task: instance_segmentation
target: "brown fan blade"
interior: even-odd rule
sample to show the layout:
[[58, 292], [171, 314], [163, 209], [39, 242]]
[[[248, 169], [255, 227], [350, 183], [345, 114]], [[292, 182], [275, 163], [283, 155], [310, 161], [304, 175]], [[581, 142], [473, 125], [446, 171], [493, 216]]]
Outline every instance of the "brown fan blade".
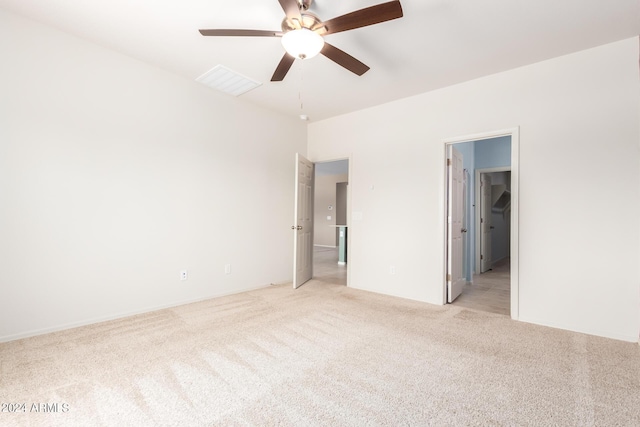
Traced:
[[252, 30], [238, 29], [200, 29], [199, 32], [204, 36], [238, 36], [261, 37], [280, 37], [284, 34], [279, 31]]
[[295, 60], [295, 58], [287, 53], [286, 52], [278, 65], [270, 81], [282, 81], [288, 72], [292, 65]]
[[392, 1], [384, 3], [355, 11], [329, 20], [322, 23], [317, 27], [326, 27], [327, 32], [322, 35], [336, 33], [376, 24], [402, 17], [403, 13], [401, 5], [399, 1]]
[[343, 51], [330, 44], [325, 42], [324, 46], [320, 53], [333, 61], [339, 65], [360, 76], [366, 72], [371, 68]]
[[290, 19], [295, 19], [301, 22], [301, 17], [298, 0], [279, 0], [279, 2], [286, 15]]

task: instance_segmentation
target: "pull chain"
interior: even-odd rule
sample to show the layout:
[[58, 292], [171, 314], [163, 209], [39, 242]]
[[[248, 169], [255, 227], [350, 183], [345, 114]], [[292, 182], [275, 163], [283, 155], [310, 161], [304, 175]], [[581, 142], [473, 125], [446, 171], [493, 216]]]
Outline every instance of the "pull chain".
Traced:
[[306, 121], [309, 119], [307, 115], [304, 112], [303, 91], [304, 79], [304, 60], [300, 60], [300, 65], [299, 92], [300, 114], [300, 119]]

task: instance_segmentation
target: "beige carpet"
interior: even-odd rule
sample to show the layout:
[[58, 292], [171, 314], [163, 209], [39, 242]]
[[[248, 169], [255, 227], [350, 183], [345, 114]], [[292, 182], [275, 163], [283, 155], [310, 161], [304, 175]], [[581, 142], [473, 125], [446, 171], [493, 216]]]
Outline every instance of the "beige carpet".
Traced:
[[[640, 349], [638, 345], [519, 323], [501, 315], [479, 312], [454, 306], [438, 307], [312, 281], [295, 292], [288, 286], [279, 286], [0, 345], [0, 399], [6, 412], [9, 403], [25, 404], [25, 413], [0, 412], [0, 426], [52, 426], [206, 426], [295, 425], [300, 426], [425, 425], [640, 426]], [[35, 408], [52, 412], [31, 412]]]

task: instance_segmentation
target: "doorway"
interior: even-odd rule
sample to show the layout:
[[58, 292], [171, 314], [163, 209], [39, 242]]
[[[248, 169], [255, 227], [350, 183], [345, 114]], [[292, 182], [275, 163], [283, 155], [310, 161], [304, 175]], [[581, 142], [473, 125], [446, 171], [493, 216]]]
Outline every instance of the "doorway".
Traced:
[[[519, 132], [517, 128], [507, 130], [454, 138], [445, 141], [445, 151], [447, 160], [444, 195], [445, 219], [445, 273], [443, 302], [470, 308], [510, 315], [514, 319], [518, 318], [518, 178], [518, 156]], [[451, 159], [454, 152], [460, 157], [458, 171], [453, 171]], [[456, 180], [450, 177], [454, 173], [460, 177]], [[465, 284], [460, 286], [459, 275]], [[463, 202], [455, 202], [462, 197]], [[464, 185], [456, 184], [460, 180]]]
[[349, 159], [331, 161], [315, 163], [313, 259], [313, 279], [321, 282], [342, 285], [347, 285], [348, 261], [348, 226], [347, 221], [349, 184]]
[[503, 167], [485, 168], [475, 168], [475, 200], [474, 205], [479, 207], [475, 212], [475, 260], [470, 260], [475, 262], [474, 273], [483, 274], [493, 269], [495, 263], [510, 258], [511, 210], [511, 165]]

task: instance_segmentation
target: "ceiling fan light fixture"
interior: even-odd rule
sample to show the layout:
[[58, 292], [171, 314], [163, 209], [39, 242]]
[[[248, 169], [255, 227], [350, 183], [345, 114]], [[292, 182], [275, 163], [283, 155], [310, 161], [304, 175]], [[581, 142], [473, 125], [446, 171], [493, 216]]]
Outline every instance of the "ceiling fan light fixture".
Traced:
[[318, 55], [324, 46], [324, 39], [318, 34], [306, 28], [299, 29], [292, 30], [284, 34], [282, 41], [283, 46], [288, 53], [295, 58], [304, 59], [308, 59]]

